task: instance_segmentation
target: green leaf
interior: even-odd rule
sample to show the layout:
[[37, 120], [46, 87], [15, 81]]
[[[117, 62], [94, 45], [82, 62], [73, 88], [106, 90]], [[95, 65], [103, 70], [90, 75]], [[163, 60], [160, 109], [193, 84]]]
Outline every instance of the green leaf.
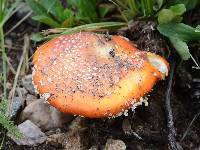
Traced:
[[190, 58], [191, 54], [190, 53], [187, 45], [186, 42], [183, 41], [177, 38], [172, 37], [168, 38], [170, 39], [170, 41], [174, 47], [177, 51], [179, 55], [180, 55], [183, 60], [188, 60]]
[[22, 138], [23, 134], [22, 136], [22, 133], [20, 133], [17, 127], [18, 126], [15, 126], [14, 122], [9, 119], [9, 117], [8, 117], [4, 114], [0, 112], [0, 124], [4, 126], [3, 127], [9, 132], [7, 133], [16, 137], [18, 139]]
[[39, 33], [35, 33], [31, 35], [31, 40], [36, 41], [34, 42], [39, 42], [43, 40], [44, 38], [43, 34]]
[[171, 6], [169, 9], [173, 11], [176, 15], [181, 15], [185, 13], [186, 12], [186, 8], [184, 4], [176, 4], [178, 5]]
[[159, 12], [158, 16], [158, 20], [159, 24], [163, 24], [171, 22], [181, 22], [182, 20], [182, 19], [181, 15], [186, 12], [186, 9], [184, 4], [177, 4], [173, 6], [172, 6], [168, 9], [163, 9]]
[[[0, 20], [1, 18], [0, 23], [0, 28], [2, 28], [9, 18], [17, 11], [21, 8], [20, 5], [20, 0], [15, 0], [17, 1], [13, 2], [12, 6], [9, 8], [5, 8], [3, 9], [5, 10], [0, 10], [1, 13], [2, 11], [2, 14], [0, 14], [1, 17]], [[1, 9], [1, 6], [0, 8]]]
[[110, 10], [110, 6], [108, 5], [99, 5], [99, 13], [101, 18], [104, 18], [109, 11]]
[[96, 9], [96, 0], [78, 0], [76, 5], [74, 5], [78, 8], [76, 8], [78, 12], [76, 15], [76, 18], [79, 20], [81, 20], [87, 23], [97, 22], [98, 20]]
[[165, 1], [166, 0], [155, 0], [155, 5], [153, 6], [153, 10], [156, 11], [160, 10], [163, 5]]
[[46, 24], [52, 27], [60, 27], [60, 24], [56, 22], [56, 21], [51, 18], [47, 16], [41, 15], [37, 15], [39, 16], [34, 16], [32, 17], [33, 19]]
[[45, 8], [41, 5], [40, 4], [37, 0], [26, 0], [26, 1], [29, 6], [33, 11], [36, 15], [42, 15], [50, 17], [50, 16], [47, 12]]
[[166, 24], [163, 24], [158, 26], [157, 28], [159, 32], [165, 36], [170, 37], [168, 38], [172, 37], [177, 38], [185, 42], [194, 41], [200, 40], [200, 32], [196, 32], [197, 29], [185, 24], [181, 23], [170, 23]]
[[76, 32], [84, 31], [88, 30], [86, 31], [100, 29], [105, 28], [103, 29], [107, 28], [106, 29], [110, 28], [109, 29], [113, 28], [117, 28], [125, 25], [125, 23], [121, 22], [102, 22], [98, 23], [93, 23], [79, 26], [69, 29], [65, 29], [67, 30], [62, 33], [65, 34], [70, 34]]
[[67, 28], [75, 26], [74, 25], [75, 20], [74, 13], [74, 12], [69, 9], [66, 8], [63, 13], [63, 15], [64, 15], [66, 19], [62, 22], [62, 27]]
[[198, 0], [171, 0], [169, 3], [169, 5], [182, 4], [184, 4], [186, 7], [187, 11], [193, 9], [198, 5], [200, 1]]
[[39, 3], [46, 9], [47, 13], [48, 13], [54, 16], [54, 19], [59, 21], [60, 22], [64, 21], [66, 18], [67, 17], [63, 16], [64, 8], [61, 3], [60, 0], [51, 0], [51, 2], [48, 0], [39, 0]]
[[187, 10], [191, 10], [195, 8], [199, 3], [200, 1], [198, 0], [188, 0], [187, 4], [186, 5]]
[[62, 34], [69, 34], [76, 33], [82, 31], [94, 31], [98, 29], [116, 29], [121, 27], [127, 25], [126, 23], [122, 22], [102, 22], [98, 23], [93, 23], [79, 26], [72, 28], [68, 28], [63, 32], [60, 34], [48, 35], [50, 36], [45, 37], [45, 39], [50, 39], [61, 35]]
[[159, 14], [158, 17], [158, 23], [160, 24], [164, 24], [172, 21], [174, 17], [174, 14], [172, 10], [168, 9], [162, 9]]
[[[131, 11], [130, 11], [132, 14], [137, 14], [139, 11], [137, 0], [127, 0], [127, 6], [124, 8]], [[123, 1], [122, 3], [126, 4]], [[127, 8], [128, 7], [128, 8]]]
[[65, 16], [65, 20], [67, 18], [73, 17], [71, 16], [74, 16], [74, 12], [71, 10], [67, 8], [66, 8], [63, 13], [63, 15]]
[[200, 25], [197, 25], [196, 29], [195, 27], [195, 32], [200, 32]]
[[8, 103], [8, 101], [3, 99], [3, 100], [0, 101], [0, 113], [4, 113], [5, 114], [7, 109]]
[[153, 12], [154, 0], [140, 0], [141, 4], [140, 2], [141, 6], [141, 9], [143, 13], [144, 18], [145, 17], [148, 17], [153, 15]]
[[192, 59], [196, 66], [193, 68], [200, 69], [199, 65], [195, 59], [194, 58], [189, 51], [189, 49], [186, 43], [186, 42], [183, 41], [179, 39], [172, 37], [168, 38], [170, 39], [170, 41], [174, 47], [177, 51], [180, 56], [183, 60], [188, 60], [189, 58], [193, 58]]

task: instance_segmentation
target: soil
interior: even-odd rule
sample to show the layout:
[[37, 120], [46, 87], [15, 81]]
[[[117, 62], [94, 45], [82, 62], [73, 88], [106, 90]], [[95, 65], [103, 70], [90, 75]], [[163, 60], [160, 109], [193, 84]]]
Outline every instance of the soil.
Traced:
[[[200, 75], [198, 70], [192, 68], [193, 62], [190, 60], [181, 64], [179, 62], [178, 58], [170, 52], [174, 50], [165, 38], [159, 34], [156, 28], [156, 23], [152, 21], [141, 21], [137, 20], [137, 21], [132, 22], [128, 28], [121, 29], [118, 33], [127, 37], [140, 49], [157, 53], [167, 58], [167, 59], [176, 58], [177, 64], [175, 75], [174, 73], [171, 101], [171, 105], [173, 113], [175, 128], [177, 133], [176, 138], [179, 149], [200, 149], [200, 117], [196, 118], [185, 138], [181, 140], [189, 125], [195, 116], [200, 110]], [[167, 86], [168, 80], [160, 82], [155, 86], [153, 91], [148, 96], [148, 107], [143, 105], [136, 108], [134, 112], [130, 111], [128, 116], [123, 116], [112, 119], [84, 119], [84, 126], [86, 129], [84, 132], [84, 137], [88, 137], [85, 147], [88, 149], [93, 146], [95, 146], [99, 149], [103, 149], [106, 143], [107, 139], [111, 138], [115, 139], [119, 139], [125, 142], [127, 150], [154, 149], [168, 149], [168, 141], [167, 137], [168, 133], [166, 122], [164, 97]], [[29, 35], [34, 32], [37, 32], [37, 28], [24, 21], [24, 23], [6, 37], [7, 41], [11, 43], [11, 47], [15, 47], [17, 49], [8, 49], [8, 56], [12, 65], [16, 69], [19, 62], [22, 51], [23, 43], [23, 37], [26, 33]], [[46, 149], [50, 150], [63, 148], [62, 144], [50, 143], [44, 143], [34, 147], [20, 146], [16, 145], [13, 141], [6, 137], [3, 147], [3, 149], [15, 150], [20, 149], [24, 149], [37, 150]], [[193, 55], [198, 60], [200, 60], [200, 55], [198, 55], [200, 50], [200, 43], [191, 43], [189, 46]], [[195, 18], [191, 18], [191, 23], [195, 24], [200, 22], [199, 9], [189, 13], [195, 14]], [[32, 42], [29, 50], [29, 58], [33, 53], [37, 45], [33, 42]], [[8, 23], [5, 29], [8, 30], [13, 23], [17, 21], [14, 17]], [[8, 80], [11, 84], [14, 77], [12, 73], [9, 73]], [[22, 76], [31, 72], [31, 62], [29, 65], [29, 70], [25, 72]], [[137, 134], [127, 134], [126, 129], [127, 128], [133, 132]], [[66, 127], [64, 127], [61, 132], [66, 132]], [[131, 128], [127, 127], [130, 125]]]

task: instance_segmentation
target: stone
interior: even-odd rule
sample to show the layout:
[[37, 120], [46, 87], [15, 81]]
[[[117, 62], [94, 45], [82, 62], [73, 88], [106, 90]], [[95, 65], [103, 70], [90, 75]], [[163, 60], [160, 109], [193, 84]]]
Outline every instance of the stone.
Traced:
[[22, 137], [18, 139], [17, 139], [13, 137], [11, 137], [15, 143], [16, 142], [19, 145], [24, 145], [31, 146], [35, 145], [33, 146], [43, 143], [47, 139], [46, 135], [42, 132], [40, 128], [39, 128], [33, 123], [29, 120], [26, 121], [19, 125], [18, 126], [19, 131], [22, 133]]
[[19, 94], [17, 95], [25, 98], [28, 92], [25, 88], [21, 87], [23, 88], [16, 88], [16, 94]]
[[126, 150], [126, 146], [124, 142], [121, 140], [108, 139], [105, 146], [104, 150]]
[[23, 108], [24, 106], [25, 100], [22, 98], [18, 97], [14, 97], [13, 100], [13, 101], [10, 113], [10, 117], [13, 119], [17, 118], [16, 117]]
[[38, 99], [28, 105], [27, 106], [22, 112], [20, 117], [20, 121], [22, 122], [26, 120], [30, 120], [40, 128], [44, 131], [46, 131], [57, 128], [64, 126], [62, 125], [69, 122], [74, 118], [70, 115], [64, 114], [58, 111], [57, 109], [46, 103], [44, 103], [44, 100], [40, 99]]
[[34, 86], [32, 82], [32, 74], [28, 74], [30, 75], [26, 75], [26, 76], [22, 78], [22, 84], [26, 90], [28, 90], [29, 93], [34, 94], [35, 94], [35, 90]]
[[33, 96], [35, 95], [27, 94], [26, 99], [25, 98], [26, 105], [28, 105], [37, 100], [38, 100], [37, 97]]

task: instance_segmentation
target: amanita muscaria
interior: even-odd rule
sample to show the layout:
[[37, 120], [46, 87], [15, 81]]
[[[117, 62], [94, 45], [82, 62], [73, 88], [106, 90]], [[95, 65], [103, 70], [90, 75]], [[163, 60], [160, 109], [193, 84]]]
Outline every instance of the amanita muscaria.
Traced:
[[91, 118], [97, 118], [118, 116], [134, 105], [140, 103], [142, 97], [152, 90], [153, 86], [158, 80], [163, 79], [168, 75], [169, 65], [165, 59], [155, 54], [138, 50], [134, 45], [125, 38], [121, 36], [113, 35], [107, 35], [88, 32], [82, 32], [73, 34], [61, 36], [51, 40], [38, 48], [35, 53], [33, 59], [33, 82], [37, 91], [50, 104], [65, 113], [84, 116]]

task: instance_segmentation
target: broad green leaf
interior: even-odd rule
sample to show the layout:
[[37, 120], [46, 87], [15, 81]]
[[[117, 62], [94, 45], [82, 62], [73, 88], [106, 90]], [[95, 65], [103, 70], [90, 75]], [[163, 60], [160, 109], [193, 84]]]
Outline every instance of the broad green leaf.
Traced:
[[31, 40], [36, 41], [34, 42], [39, 42], [43, 40], [44, 38], [44, 37], [42, 33], [35, 33], [31, 35]]
[[181, 16], [177, 16], [173, 18], [173, 22], [178, 23], [180, 23], [183, 19], [183, 17]]
[[200, 40], [200, 32], [196, 32], [196, 28], [194, 28], [188, 25], [181, 23], [166, 23], [168, 24], [163, 24], [158, 26], [157, 28], [159, 32], [165, 36], [170, 37], [168, 38], [173, 37], [179, 39], [185, 42], [194, 41]]
[[174, 14], [172, 10], [168, 9], [162, 9], [159, 14], [158, 17], [158, 23], [160, 24], [164, 24], [172, 21], [174, 17]]
[[163, 24], [171, 22], [180, 22], [182, 21], [182, 17], [181, 16], [186, 10], [185, 5], [183, 4], [177, 4], [173, 6], [172, 6], [168, 9], [163, 9], [159, 12], [158, 16], [158, 20], [159, 24]]
[[74, 12], [71, 10], [67, 8], [66, 8], [63, 13], [63, 15], [65, 16], [65, 20], [67, 18], [73, 17], [71, 16], [74, 16]]
[[173, 11], [176, 15], [181, 15], [186, 12], [186, 8], [184, 4], [176, 4], [178, 5], [171, 6], [169, 9]]
[[97, 22], [98, 20], [96, 9], [96, 0], [79, 0], [79, 3], [77, 3], [77, 10], [78, 12], [76, 16], [78, 20], [82, 20], [86, 22], [87, 23]]
[[62, 5], [60, 0], [51, 0], [51, 2], [48, 0], [39, 0], [38, 2], [46, 9], [47, 13], [52, 14], [54, 17], [54, 19], [59, 21], [60, 22], [64, 21], [64, 20], [67, 18], [63, 16], [64, 9]]
[[26, 0], [26, 1], [29, 6], [33, 11], [36, 15], [41, 15], [45, 16], [50, 17], [50, 16], [47, 12], [45, 8], [41, 5], [39, 4], [38, 0]]
[[180, 55], [183, 60], [188, 60], [190, 58], [191, 54], [190, 53], [187, 45], [186, 42], [183, 41], [177, 38], [172, 37], [168, 38], [170, 39], [170, 41], [174, 47], [177, 51], [179, 55]]
[[74, 12], [69, 9], [66, 8], [63, 13], [63, 15], [64, 15], [66, 19], [62, 22], [62, 27], [67, 28], [75, 26], [74, 25], [75, 18], [74, 17]]
[[39, 16], [34, 16], [32, 17], [33, 19], [46, 24], [52, 27], [60, 27], [60, 24], [56, 22], [56, 21], [51, 18], [47, 16], [41, 15], [37, 15]]
[[73, 6], [78, 7], [80, 5], [80, 1], [82, 0], [69, 0], [67, 1], [70, 6], [72, 7]]

